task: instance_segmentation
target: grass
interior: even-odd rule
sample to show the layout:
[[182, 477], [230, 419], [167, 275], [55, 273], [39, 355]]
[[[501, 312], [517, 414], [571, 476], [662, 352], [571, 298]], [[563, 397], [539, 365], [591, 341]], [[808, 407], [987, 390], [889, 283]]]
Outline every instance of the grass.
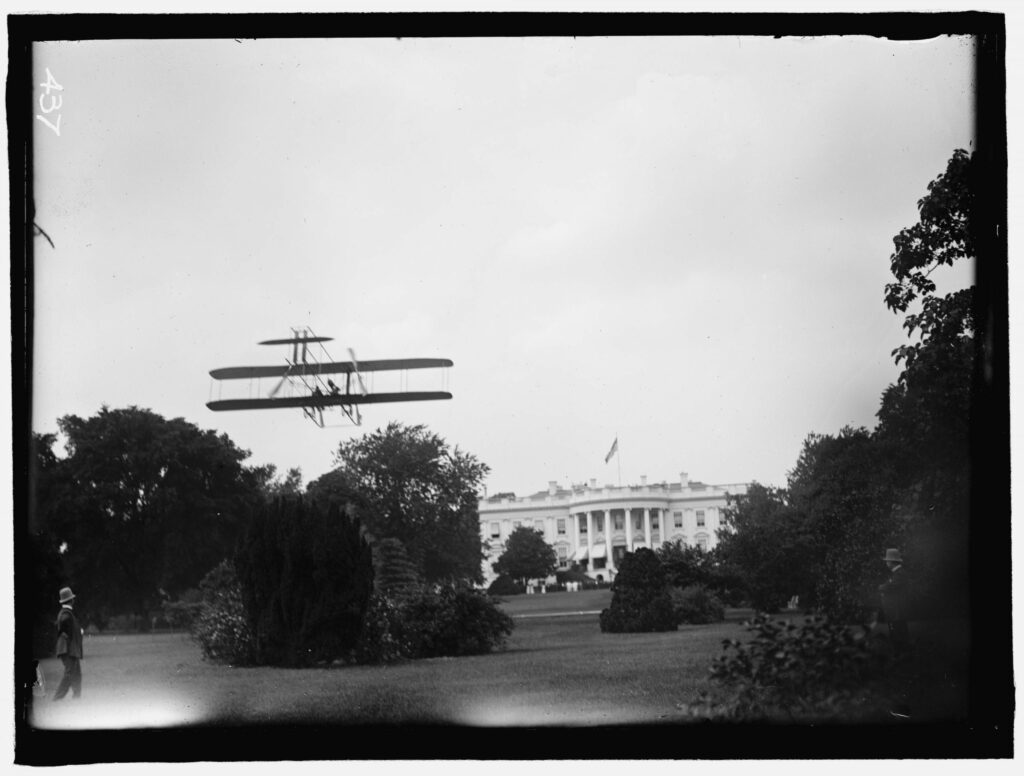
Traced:
[[[602, 634], [596, 612], [611, 600], [608, 590], [511, 597], [502, 606], [516, 618], [516, 628], [503, 651], [481, 656], [423, 660], [388, 666], [341, 666], [317, 669], [238, 668], [204, 662], [197, 646], [184, 634], [88, 636], [85, 647], [83, 698], [58, 702], [42, 699], [36, 703], [32, 723], [43, 729], [149, 727], [169, 725], [275, 723], [355, 724], [439, 723], [472, 726], [600, 725], [682, 721], [681, 706], [707, 685], [710, 660], [720, 652], [722, 639], [743, 633], [736, 620], [709, 626], [682, 626], [678, 632], [651, 634]], [[62, 674], [59, 661], [41, 661], [50, 695]]]
[[[38, 698], [31, 713], [32, 735], [19, 739], [20, 757], [46, 764], [135, 759], [122, 744], [142, 745], [141, 760], [396, 759], [638, 758], [863, 757], [864, 735], [874, 756], [956, 756], [979, 735], [974, 728], [923, 724], [815, 727], [812, 740], [805, 726], [740, 727], [702, 724], [688, 716], [684, 707], [712, 685], [708, 673], [712, 659], [722, 653], [722, 639], [747, 637], [743, 624], [750, 610], [728, 610], [726, 622], [651, 634], [601, 634], [596, 613], [611, 600], [607, 590], [510, 597], [501, 604], [517, 624], [504, 650], [483, 656], [423, 660], [388, 666], [340, 666], [316, 669], [240, 668], [206, 662], [187, 633], [86, 636], [82, 699], [57, 702]], [[60, 679], [61, 664], [54, 657], [41, 662], [50, 696]], [[62, 743], [80, 729], [89, 733], [68, 749]], [[370, 733], [384, 727], [383, 738]], [[154, 738], [154, 728], [168, 728]]]

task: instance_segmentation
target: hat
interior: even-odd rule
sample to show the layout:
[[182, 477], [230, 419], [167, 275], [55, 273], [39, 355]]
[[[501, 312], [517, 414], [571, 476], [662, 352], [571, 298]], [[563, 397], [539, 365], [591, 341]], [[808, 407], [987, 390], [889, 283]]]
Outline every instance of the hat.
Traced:
[[883, 557], [883, 561], [888, 562], [892, 562], [903, 563], [902, 558], [899, 549], [891, 548], [886, 550], [885, 556]]
[[70, 587], [65, 587], [60, 590], [59, 597], [59, 601], [61, 604], [65, 603], [74, 599], [75, 597]]

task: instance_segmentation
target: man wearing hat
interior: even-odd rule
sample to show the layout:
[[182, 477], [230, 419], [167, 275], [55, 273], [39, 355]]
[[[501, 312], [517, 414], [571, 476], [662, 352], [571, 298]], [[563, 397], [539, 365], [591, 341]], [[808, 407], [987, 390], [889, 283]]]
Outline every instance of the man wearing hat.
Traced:
[[69, 587], [65, 587], [60, 590], [59, 599], [61, 606], [56, 622], [58, 636], [56, 653], [60, 658], [64, 666], [64, 674], [53, 698], [60, 701], [71, 689], [74, 699], [81, 696], [81, 673], [80, 662], [83, 656], [83, 644], [82, 631], [73, 612], [73, 605], [75, 596]]
[[909, 645], [909, 632], [907, 622], [906, 599], [906, 583], [903, 570], [903, 562], [900, 551], [894, 547], [886, 550], [883, 560], [889, 571], [889, 579], [879, 587], [883, 614], [888, 625], [889, 635], [896, 655], [902, 655]]

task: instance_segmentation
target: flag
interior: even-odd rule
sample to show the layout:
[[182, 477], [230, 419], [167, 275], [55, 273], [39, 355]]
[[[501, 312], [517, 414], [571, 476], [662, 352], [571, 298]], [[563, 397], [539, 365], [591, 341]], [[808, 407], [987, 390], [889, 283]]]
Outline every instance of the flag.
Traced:
[[618, 447], [617, 436], [605, 458], [606, 465], [617, 451]]

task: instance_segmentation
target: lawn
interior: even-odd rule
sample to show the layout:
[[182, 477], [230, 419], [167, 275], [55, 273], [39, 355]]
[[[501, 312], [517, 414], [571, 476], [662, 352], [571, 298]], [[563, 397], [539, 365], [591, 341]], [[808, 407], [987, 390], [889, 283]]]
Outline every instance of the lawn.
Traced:
[[[804, 726], [760, 726], [738, 738], [735, 726], [702, 724], [685, 715], [684, 706], [711, 683], [707, 675], [712, 659], [722, 653], [722, 639], [747, 637], [743, 622], [750, 610], [729, 610], [725, 622], [651, 634], [602, 634], [597, 614], [611, 599], [607, 590], [510, 597], [502, 603], [517, 625], [504, 650], [483, 656], [422, 660], [387, 666], [339, 666], [314, 669], [244, 668], [208, 663], [186, 633], [86, 636], [83, 698], [58, 702], [37, 698], [31, 717], [33, 735], [21, 738], [20, 751], [31, 760], [51, 764], [116, 760], [378, 759], [493, 758], [613, 759], [771, 756], [776, 757], [862, 757], [863, 736], [871, 733], [871, 751], [898, 756], [935, 756], [979, 734], [973, 728], [947, 725], [937, 732], [920, 718], [910, 725], [815, 727], [812, 740]], [[59, 662], [54, 657], [41, 662], [50, 696], [62, 674]], [[124, 737], [149, 749], [126, 755]], [[63, 741], [84, 730], [69, 753]], [[943, 717], [942, 702], [932, 712]], [[824, 740], [828, 747], [809, 748]]]
[[[214, 723], [260, 723], [375, 724], [436, 723], [478, 726], [609, 725], [684, 720], [680, 704], [692, 699], [697, 690], [707, 686], [710, 660], [721, 651], [721, 639], [744, 634], [736, 620], [709, 626], [683, 626], [676, 632], [653, 634], [601, 634], [596, 613], [611, 600], [608, 590], [511, 597], [502, 604], [517, 624], [504, 650], [484, 656], [430, 659], [389, 666], [341, 666], [307, 670], [232, 667], [204, 662], [197, 646], [183, 633], [86, 637], [83, 698], [55, 703], [46, 698], [36, 702], [32, 723], [43, 729], [153, 727]], [[60, 678], [61, 666], [55, 658], [41, 662], [50, 695]]]

